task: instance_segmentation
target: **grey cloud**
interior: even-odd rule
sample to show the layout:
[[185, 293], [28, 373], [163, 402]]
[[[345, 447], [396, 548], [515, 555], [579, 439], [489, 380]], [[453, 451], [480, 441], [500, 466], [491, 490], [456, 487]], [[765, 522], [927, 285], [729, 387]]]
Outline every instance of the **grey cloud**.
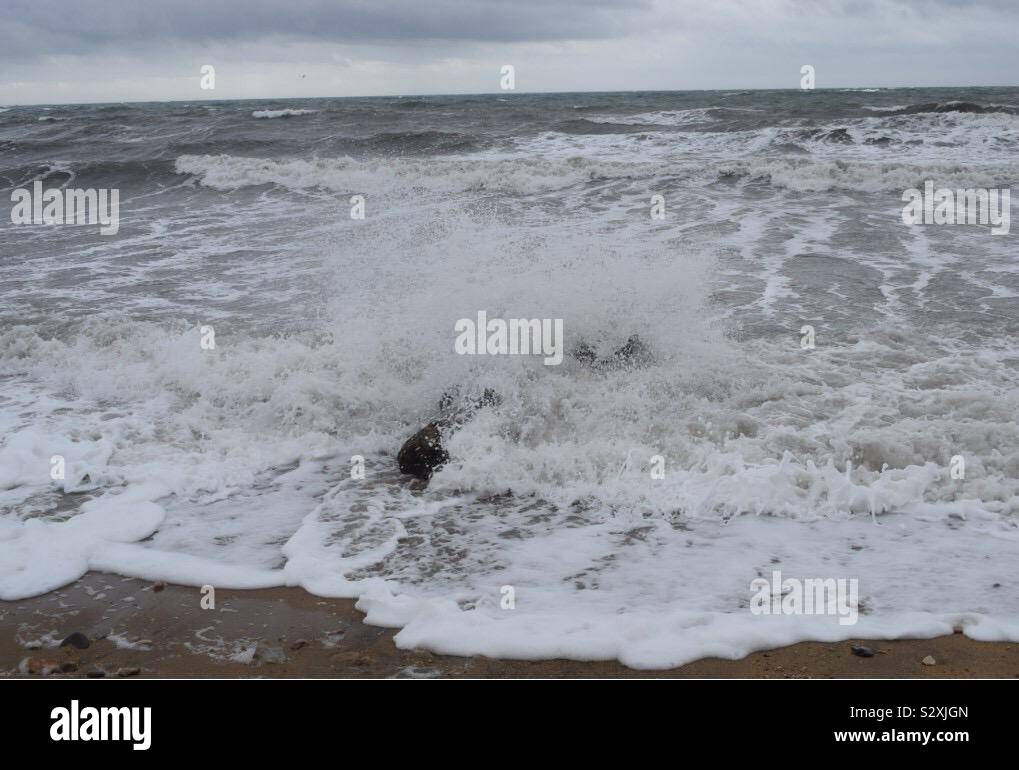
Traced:
[[64, 54], [84, 54], [120, 46], [131, 49], [156, 44], [202, 44], [274, 37], [287, 37], [357, 44], [456, 41], [507, 43], [529, 41], [602, 39], [620, 36], [653, 5], [651, 0], [406, 0], [142, 0], [5, 0], [0, 15], [0, 57], [21, 59]]
[[[1015, 81], [1013, 62], [1019, 51], [1019, 7], [1016, 0], [0, 0], [0, 99], [15, 103], [195, 97], [197, 63], [214, 62], [220, 70], [218, 98], [257, 98], [293, 92], [294, 65], [303, 71], [322, 65], [301, 96], [471, 92], [495, 88], [491, 69], [503, 61], [514, 61], [524, 90], [589, 90], [601, 88], [796, 87], [802, 62], [817, 64], [821, 88], [843, 85], [1004, 85]], [[336, 76], [344, 62], [350, 66], [350, 75]]]
[[884, 12], [907, 8], [921, 25], [927, 19], [984, 11], [1014, 19], [1016, 0], [793, 0], [770, 7], [757, 0], [4, 0], [0, 6], [0, 59], [24, 62], [62, 54], [82, 55], [116, 52], [136, 54], [183, 45], [227, 44], [277, 38], [368, 45], [377, 44], [410, 46], [429, 43], [483, 44], [614, 39], [664, 32], [663, 25], [710, 36], [725, 45], [744, 17], [759, 18], [763, 9], [777, 23], [820, 17], [837, 26], [839, 18], [880, 18]]

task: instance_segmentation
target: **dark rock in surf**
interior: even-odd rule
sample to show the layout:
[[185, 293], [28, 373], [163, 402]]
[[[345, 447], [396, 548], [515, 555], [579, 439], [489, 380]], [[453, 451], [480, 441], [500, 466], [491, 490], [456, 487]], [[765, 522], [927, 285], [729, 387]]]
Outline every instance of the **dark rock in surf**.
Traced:
[[612, 359], [619, 365], [628, 367], [632, 366], [639, 367], [645, 367], [649, 365], [653, 362], [653, 356], [648, 346], [640, 339], [638, 335], [631, 335], [625, 344], [616, 350], [612, 355]]
[[449, 458], [448, 453], [442, 448], [440, 428], [438, 422], [431, 422], [407, 440], [400, 449], [397, 458], [401, 472], [423, 480], [429, 479], [433, 472], [447, 462]]
[[597, 362], [597, 354], [594, 348], [584, 341], [580, 341], [572, 352], [572, 356], [577, 360], [583, 364], [592, 365]]
[[574, 359], [587, 366], [598, 369], [643, 368], [654, 362], [654, 357], [649, 347], [637, 334], [630, 336], [624, 344], [618, 348], [607, 358], [599, 359], [594, 348], [585, 341], [581, 340], [570, 353]]
[[[482, 408], [497, 406], [502, 402], [501, 395], [490, 389], [485, 389], [480, 397], [463, 397], [460, 387], [456, 386], [444, 392], [439, 403], [439, 415], [403, 443], [396, 457], [401, 472], [426, 481], [450, 459], [442, 444], [443, 436], [447, 437], [464, 425]], [[653, 363], [654, 357], [650, 349], [638, 335], [634, 334], [608, 358], [599, 359], [594, 347], [581, 340], [570, 353], [579, 362], [592, 368], [617, 369], [645, 367]]]
[[502, 397], [492, 389], [485, 389], [480, 397], [462, 399], [459, 387], [454, 387], [444, 393], [439, 402], [439, 417], [430, 422], [406, 441], [398, 452], [397, 459], [401, 472], [423, 480], [428, 480], [434, 472], [443, 466], [450, 458], [442, 445], [442, 438], [444, 434], [448, 436], [468, 422], [480, 408], [500, 405]]

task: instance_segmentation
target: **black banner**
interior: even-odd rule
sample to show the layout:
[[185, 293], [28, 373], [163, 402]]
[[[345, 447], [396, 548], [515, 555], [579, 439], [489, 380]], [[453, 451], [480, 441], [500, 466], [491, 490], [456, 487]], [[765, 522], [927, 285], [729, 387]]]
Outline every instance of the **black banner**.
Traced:
[[632, 746], [666, 735], [680, 739], [675, 749], [740, 747], [741, 751], [836, 749], [840, 754], [902, 752], [917, 756], [974, 749], [1009, 749], [1016, 731], [1009, 704], [1016, 689], [1014, 680], [945, 681], [889, 680], [800, 681], [662, 680], [583, 682], [494, 681], [484, 685], [463, 680], [438, 683], [340, 680], [66, 680], [6, 682], [3, 699], [7, 749], [31, 750], [33, 758], [58, 751], [64, 755], [127, 751], [138, 757], [184, 755], [194, 758], [196, 748], [233, 757], [260, 754], [267, 750], [335, 751], [339, 736], [392, 729], [408, 747], [416, 736], [435, 747], [436, 736], [463, 734], [494, 742], [503, 748], [540, 739], [583, 750], [596, 748], [610, 733]]

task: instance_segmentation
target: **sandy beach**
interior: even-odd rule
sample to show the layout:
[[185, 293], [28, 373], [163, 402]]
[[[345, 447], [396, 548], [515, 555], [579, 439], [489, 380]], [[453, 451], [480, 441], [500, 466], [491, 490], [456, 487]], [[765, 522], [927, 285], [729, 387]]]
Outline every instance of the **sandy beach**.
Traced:
[[[297, 589], [216, 591], [216, 609], [203, 609], [198, 588], [159, 584], [100, 573], [90, 573], [69, 586], [32, 599], [0, 603], [0, 677], [98, 677], [163, 677], [546, 678], [553, 677], [630, 678], [634, 677], [719, 678], [911, 677], [920, 678], [1019, 678], [1019, 644], [978, 642], [959, 634], [930, 639], [854, 640], [833, 644], [806, 642], [774, 650], [757, 652], [737, 661], [708, 658], [666, 671], [635, 670], [610, 661], [583, 662], [563, 660], [521, 661], [435, 655], [427, 651], [399, 650], [392, 639], [397, 631], [365, 625], [352, 600], [322, 599]], [[90, 643], [85, 649], [59, 643], [74, 632], [84, 635]], [[851, 651], [854, 644], [865, 645], [875, 654], [862, 658]], [[921, 662], [930, 655], [934, 665]]]

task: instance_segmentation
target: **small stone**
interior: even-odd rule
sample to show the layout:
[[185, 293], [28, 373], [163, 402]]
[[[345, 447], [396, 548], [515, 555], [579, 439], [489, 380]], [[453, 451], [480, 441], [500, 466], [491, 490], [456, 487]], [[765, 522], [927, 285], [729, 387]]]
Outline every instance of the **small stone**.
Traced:
[[138, 667], [121, 667], [117, 672], [116, 676], [123, 678], [135, 676], [141, 673], [141, 669]]
[[307, 640], [299, 639], [290, 644], [290, 649], [295, 651], [303, 648], [308, 644]]
[[930, 655], [928, 655], [921, 661], [923, 665], [928, 666], [932, 666], [936, 664], [936, 661], [934, 657]]
[[401, 669], [394, 675], [389, 678], [431, 679], [440, 677], [441, 673], [438, 669], [415, 666], [408, 666]]
[[19, 665], [19, 669], [21, 673], [35, 674], [46, 673], [46, 669], [55, 666], [53, 663], [37, 658], [28, 657], [23, 659]]
[[256, 646], [253, 656], [253, 660], [261, 664], [274, 664], [285, 663], [288, 659], [283, 649], [276, 645], [264, 642], [259, 642]]
[[94, 669], [96, 670], [91, 670], [85, 675], [89, 678], [103, 678], [106, 676], [106, 672], [100, 669]]
[[366, 668], [372, 666], [375, 662], [374, 658], [369, 654], [357, 651], [345, 651], [332, 656], [331, 661], [334, 665], [340, 666], [345, 668], [350, 667]]
[[165, 583], [161, 581], [158, 581], [153, 584], [152, 588], [153, 592], [157, 593], [163, 591], [165, 587]]
[[257, 645], [252, 645], [237, 652], [230, 656], [230, 659], [235, 662], [245, 664], [253, 664], [255, 661], [255, 653], [257, 649]]
[[89, 639], [83, 634], [79, 632], [74, 632], [68, 636], [60, 643], [60, 647], [72, 646], [77, 649], [82, 650], [87, 649], [90, 645]]
[[851, 650], [852, 654], [861, 657], [869, 658], [874, 656], [875, 654], [874, 650], [868, 647], [860, 645], [852, 645]]

